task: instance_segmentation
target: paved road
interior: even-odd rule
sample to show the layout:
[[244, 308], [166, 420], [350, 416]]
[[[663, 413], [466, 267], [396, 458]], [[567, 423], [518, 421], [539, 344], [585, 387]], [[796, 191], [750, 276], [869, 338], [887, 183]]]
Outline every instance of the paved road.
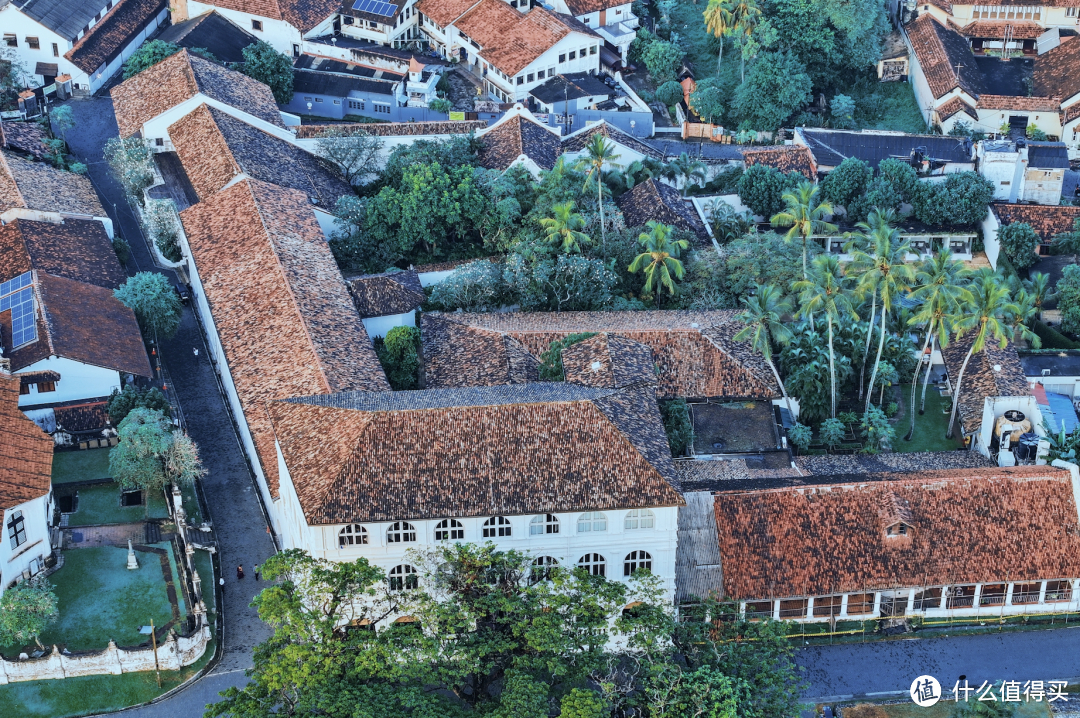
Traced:
[[[261, 585], [255, 583], [252, 568], [275, 552], [254, 485], [209, 361], [209, 354], [191, 309], [187, 308], [177, 337], [162, 343], [162, 356], [186, 419], [189, 433], [199, 447], [207, 474], [201, 485], [213, 518], [221, 565], [226, 581], [224, 592], [224, 638], [222, 659], [211, 674], [159, 704], [124, 713], [128, 716], [200, 718], [206, 704], [215, 700], [220, 690], [247, 682], [243, 672], [252, 665], [252, 648], [270, 634], [249, 604]], [[76, 130], [68, 134], [72, 151], [88, 164], [89, 174], [105, 201], [107, 210], [131, 246], [133, 261], [128, 271], [154, 269], [153, 261], [134, 217], [101, 155], [105, 140], [118, 134], [110, 99], [104, 97], [70, 102], [77, 123]], [[236, 581], [235, 566], [244, 565], [247, 579]], [[172, 272], [165, 273], [173, 282], [177, 281]], [[200, 357], [196, 358], [193, 349], [198, 348]]]

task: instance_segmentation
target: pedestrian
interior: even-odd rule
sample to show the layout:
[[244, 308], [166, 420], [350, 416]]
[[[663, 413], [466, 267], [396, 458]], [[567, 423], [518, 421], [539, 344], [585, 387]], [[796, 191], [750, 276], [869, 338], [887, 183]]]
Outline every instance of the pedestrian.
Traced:
[[242, 565], [238, 565], [236, 572], [237, 578], [238, 580], [242, 580], [244, 577], [244, 572], [243, 567]]
[[255, 580], [257, 583], [260, 579], [260, 568], [258, 564], [257, 563], [254, 567], [254, 574]]
[[195, 360], [198, 365], [199, 359], [199, 351], [197, 347], [193, 347], [193, 351]]
[[225, 588], [225, 581], [223, 577], [219, 578], [219, 586], [222, 593], [223, 595]]

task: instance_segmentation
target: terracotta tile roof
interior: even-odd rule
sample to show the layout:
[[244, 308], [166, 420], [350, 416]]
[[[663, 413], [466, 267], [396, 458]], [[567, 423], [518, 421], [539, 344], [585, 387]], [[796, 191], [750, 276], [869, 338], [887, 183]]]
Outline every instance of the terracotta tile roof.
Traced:
[[41, 211], [102, 217], [106, 215], [93, 186], [87, 177], [55, 168], [43, 162], [36, 162], [18, 157], [9, 152], [0, 151], [0, 213], [12, 208], [26, 208]]
[[[855, 482], [828, 487], [718, 493], [714, 497], [725, 593], [735, 599], [757, 599], [983, 582], [1070, 578], [1080, 575], [1080, 529], [1068, 471], [1047, 466], [1027, 466], [894, 474], [872, 483]], [[886, 522], [905, 515], [913, 529], [905, 538], [885, 538], [882, 506], [899, 508]]]
[[945, 11], [950, 15], [952, 15], [953, 11], [952, 3], [948, 0], [927, 0], [928, 3]]
[[[958, 86], [973, 97], [978, 97], [982, 81], [967, 40], [953, 30], [944, 26], [929, 14], [923, 14], [905, 27], [916, 58], [926, 78], [929, 87], [935, 98], [940, 98]], [[955, 69], [958, 64], [963, 65], [959, 79]]]
[[424, 303], [426, 297], [415, 269], [404, 271], [361, 276], [348, 280], [354, 303], [362, 318], [398, 315], [416, 310]]
[[639, 184], [619, 197], [615, 202], [623, 214], [627, 227], [644, 227], [649, 220], [654, 220], [695, 234], [700, 243], [709, 243], [709, 235], [702, 221], [694, 208], [683, 199], [675, 188], [654, 178]]
[[991, 203], [991, 209], [1002, 225], [1020, 222], [1029, 224], [1040, 237], [1043, 242], [1049, 242], [1059, 233], [1072, 231], [1075, 221], [1080, 215], [1080, 207], [1072, 206], [1030, 205]]
[[446, 27], [481, 0], [421, 0], [416, 5], [416, 9], [425, 16], [429, 18], [442, 27]]
[[566, 4], [571, 13], [575, 17], [617, 7], [624, 4], [623, 0], [568, 0]]
[[1057, 97], [1063, 100], [1068, 99], [1080, 92], [1080, 39], [1073, 37], [1063, 39], [1057, 47], [1039, 56], [1035, 59], [1032, 77], [1033, 91], [1040, 95]]
[[938, 115], [939, 121], [944, 121], [950, 117], [958, 113], [963, 112], [970, 116], [973, 119], [978, 120], [977, 110], [959, 97], [954, 97], [938, 107], [936, 111]]
[[1003, 38], [1006, 32], [1006, 28], [1010, 28], [1011, 36], [1017, 40], [1036, 39], [1046, 31], [1042, 26], [1035, 22], [1029, 21], [1007, 21], [979, 20], [971, 22], [959, 29], [960, 33], [967, 37], [988, 39]]
[[299, 398], [272, 403], [269, 409], [277, 439], [308, 524], [321, 524], [615, 509], [683, 505], [654, 396], [648, 387], [609, 391], [560, 383], [502, 387], [383, 393], [356, 392]]
[[481, 0], [453, 22], [455, 29], [479, 43], [482, 48], [499, 44], [503, 37], [513, 32], [525, 16], [501, 0]]
[[[480, 149], [478, 153], [478, 163], [487, 169], [506, 170], [523, 155], [533, 160], [541, 169], [549, 170], [553, 167], [561, 152], [559, 137], [543, 126], [520, 115], [516, 115], [484, 132], [480, 139]], [[508, 8], [501, 0], [490, 0]]]
[[272, 400], [315, 392], [333, 392], [351, 390], [385, 391], [390, 388], [305, 194], [247, 178], [182, 211], [181, 218], [234, 383], [272, 495], [278, 492], [277, 464], [266, 406]]
[[57, 425], [57, 429], [70, 433], [96, 433], [110, 426], [107, 408], [107, 402], [102, 401], [53, 408], [53, 412]]
[[467, 134], [488, 128], [488, 121], [476, 120], [474, 121], [444, 121], [388, 123], [355, 123], [324, 125], [302, 125], [295, 127], [297, 139], [311, 139], [318, 138], [329, 129], [335, 132], [353, 132], [385, 137], [433, 135]]
[[169, 127], [168, 131], [187, 175], [201, 200], [205, 199], [242, 173], [252, 178], [297, 190], [316, 201], [324, 211], [333, 211], [338, 198], [356, 195], [337, 170], [319, 160], [315, 155], [253, 126], [216, 108], [203, 104]]
[[483, 0], [454, 22], [454, 27], [481, 45], [480, 56], [503, 72], [512, 77], [524, 69], [571, 32], [576, 32], [599, 39], [594, 31], [570, 16], [551, 12], [541, 7], [534, 7], [524, 14], [518, 12], [501, 0]]
[[37, 271], [113, 289], [124, 283], [127, 278], [117, 259], [110, 240], [101, 223], [95, 220], [66, 219], [62, 224], [18, 219], [0, 227], [0, 281], [6, 281], [32, 268]]
[[[959, 401], [958, 420], [966, 433], [970, 434], [978, 430], [982, 423], [985, 399], [993, 397], [1022, 397], [1031, 395], [1031, 390], [1026, 380], [1015, 346], [1011, 343], [1003, 350], [991, 339], [986, 342], [984, 350], [972, 356], [964, 373]], [[952, 341], [942, 353], [949, 376], [954, 386], [964, 360], [974, 338], [972, 333], [960, 339]]]
[[243, 13], [276, 20], [284, 20], [304, 34], [340, 10], [341, 0], [215, 0], [214, 6]]
[[644, 382], [655, 385], [657, 372], [653, 359], [652, 350], [649, 346], [617, 335], [602, 333], [565, 348], [561, 354], [566, 382], [600, 388], [619, 388]]
[[1076, 120], [1080, 115], [1080, 102], [1077, 102], [1071, 105], [1061, 112], [1061, 123], [1063, 127]]
[[610, 124], [605, 121], [601, 121], [562, 139], [562, 152], [578, 152], [584, 149], [594, 135], [600, 134], [611, 140], [645, 156], [660, 160], [664, 158], [663, 153], [646, 143]]
[[5, 373], [0, 373], [0, 435], [5, 438], [0, 444], [0, 510], [10, 510], [25, 502], [48, 494], [51, 489], [51, 473], [54, 441], [18, 409], [20, 379]]
[[88, 74], [92, 73], [102, 66], [119, 56], [121, 52], [167, 5], [166, 0], [121, 0], [97, 23], [65, 53], [64, 57]]
[[817, 180], [817, 167], [813, 156], [808, 147], [801, 145], [792, 145], [783, 147], [764, 149], [748, 149], [743, 152], [744, 160], [747, 166], [759, 164], [775, 168], [785, 173], [798, 172], [809, 180], [813, 181]]
[[22, 386], [26, 386], [49, 381], [55, 382], [61, 379], [60, 373], [52, 370], [41, 370], [37, 371], [20, 373], [15, 375], [20, 381]]
[[1035, 97], [1007, 96], [983, 94], [979, 96], [976, 107], [980, 109], [997, 110], [1013, 110], [1057, 112], [1060, 106], [1060, 99], [1052, 97]]
[[185, 49], [125, 81], [111, 90], [116, 118], [121, 137], [128, 137], [141, 130], [143, 124], [199, 93], [280, 127], [285, 127], [269, 87], [243, 74], [191, 54]]
[[[716, 397], [771, 398], [779, 394], [770, 371], [744, 344], [730, 340], [743, 326], [734, 319], [734, 312], [645, 311], [641, 312], [600, 312], [453, 314], [424, 313], [421, 322], [425, 375], [428, 388], [440, 388], [517, 383], [524, 372], [515, 352], [495, 351], [504, 336], [515, 340], [514, 349], [520, 346], [536, 360], [549, 348], [551, 342], [579, 332], [605, 332], [651, 346], [658, 371], [659, 394], [663, 397]], [[437, 325], [460, 324], [467, 330]], [[489, 336], [484, 342], [477, 339], [485, 333]]]
[[22, 122], [0, 122], [0, 147], [31, 155], [38, 160], [43, 159], [46, 153], [46, 147], [44, 143], [48, 136], [44, 128], [36, 122], [30, 121]]

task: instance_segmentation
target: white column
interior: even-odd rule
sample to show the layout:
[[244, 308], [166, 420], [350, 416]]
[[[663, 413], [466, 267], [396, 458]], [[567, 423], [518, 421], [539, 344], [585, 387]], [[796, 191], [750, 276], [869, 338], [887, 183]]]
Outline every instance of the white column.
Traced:
[[776, 620], [780, 620], [780, 601], [775, 599], [772, 603], [773, 611], [773, 618]]
[[809, 597], [807, 600], [806, 618], [813, 618], [814, 597]]
[[917, 589], [913, 588], [909, 590], [908, 603], [907, 608], [905, 612], [906, 615], [910, 615], [914, 613], [914, 604], [916, 599]]
[[981, 595], [984, 584], [978, 583], [980, 584], [976, 584], [972, 604], [972, 608], [976, 609], [980, 609]]
[[844, 617], [846, 618], [848, 614], [847, 614], [849, 594], [845, 593], [842, 596], [840, 611], [837, 618]]
[[882, 595], [881, 592], [874, 592], [874, 601], [873, 610], [870, 617], [875, 617], [880, 615], [880, 604]]
[[1045, 604], [1046, 589], [1047, 583], [1046, 581], [1040, 581], [1039, 598], [1038, 604]]

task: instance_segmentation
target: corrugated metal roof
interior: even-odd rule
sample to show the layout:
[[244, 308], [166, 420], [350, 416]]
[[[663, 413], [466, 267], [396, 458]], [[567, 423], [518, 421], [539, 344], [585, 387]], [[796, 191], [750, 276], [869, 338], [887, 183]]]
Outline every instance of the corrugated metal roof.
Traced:
[[25, 0], [21, 3], [16, 0], [15, 5], [25, 14], [65, 38], [73, 40], [83, 28], [98, 14], [104, 14], [106, 3], [100, 0], [96, 2], [83, 0]]
[[1080, 424], [1071, 400], [1067, 395], [1051, 392], [1045, 392], [1048, 404], [1040, 406], [1041, 413], [1053, 432], [1058, 433], [1063, 427], [1067, 434], [1072, 433]]
[[722, 597], [723, 591], [721, 561], [714, 506], [713, 495], [707, 492], [692, 492], [684, 495], [686, 506], [680, 507], [678, 515], [678, 542], [676, 564], [676, 602], [691, 600], [695, 597]]

